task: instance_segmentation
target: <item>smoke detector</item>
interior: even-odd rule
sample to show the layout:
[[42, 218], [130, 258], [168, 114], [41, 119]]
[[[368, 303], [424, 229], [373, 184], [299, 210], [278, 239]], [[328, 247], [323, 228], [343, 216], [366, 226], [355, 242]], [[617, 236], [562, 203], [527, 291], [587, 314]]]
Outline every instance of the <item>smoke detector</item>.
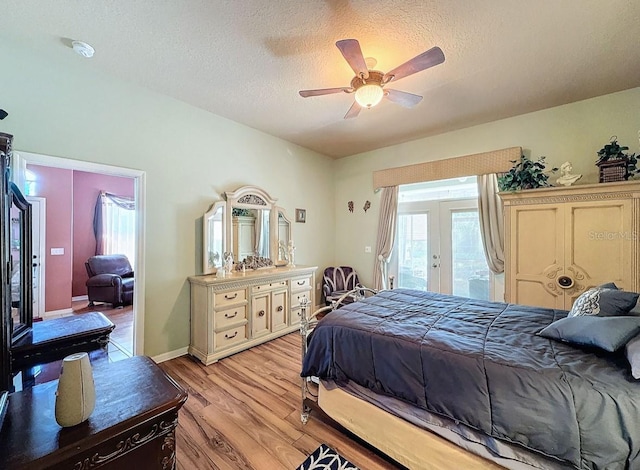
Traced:
[[92, 58], [95, 52], [94, 48], [90, 45], [82, 41], [74, 40], [72, 43], [73, 50], [78, 54], [86, 58]]

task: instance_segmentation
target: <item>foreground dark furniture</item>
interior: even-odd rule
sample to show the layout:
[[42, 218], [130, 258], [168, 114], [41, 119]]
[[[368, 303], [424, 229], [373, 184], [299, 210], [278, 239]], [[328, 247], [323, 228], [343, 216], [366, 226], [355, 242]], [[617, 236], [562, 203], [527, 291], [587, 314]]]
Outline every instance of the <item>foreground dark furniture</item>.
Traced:
[[[324, 295], [326, 305], [331, 305], [331, 303], [338, 300], [343, 294], [356, 288], [360, 282], [356, 271], [351, 266], [339, 266], [337, 267], [329, 267], [324, 270], [323, 277], [323, 297]], [[344, 303], [349, 303], [354, 300], [349, 298], [345, 299]]]
[[128, 259], [125, 255], [117, 254], [113, 255], [97, 255], [89, 258], [85, 264], [89, 278], [86, 283], [88, 293], [89, 305], [92, 306], [96, 302], [104, 302], [113, 304], [116, 307], [133, 303], [134, 281], [134, 275], [133, 270]]
[[108, 343], [110, 334], [116, 326], [100, 312], [89, 312], [83, 314], [70, 316], [34, 323], [30, 332], [19, 340], [12, 348], [12, 369], [14, 373], [28, 367], [61, 359], [70, 354], [81, 352], [88, 352], [100, 348], [104, 348]]
[[147, 357], [137, 356], [128, 359], [95, 367], [96, 404], [95, 409], [87, 421], [71, 428], [61, 428], [56, 422], [54, 416], [56, 381], [38, 385], [30, 389], [9, 395], [9, 403], [0, 438], [0, 454], [2, 458], [2, 468], [35, 470], [57, 468], [80, 469], [98, 468], [109, 469], [173, 469], [176, 465], [175, 453], [176, 449], [175, 431], [178, 421], [178, 412], [187, 398], [187, 392]]

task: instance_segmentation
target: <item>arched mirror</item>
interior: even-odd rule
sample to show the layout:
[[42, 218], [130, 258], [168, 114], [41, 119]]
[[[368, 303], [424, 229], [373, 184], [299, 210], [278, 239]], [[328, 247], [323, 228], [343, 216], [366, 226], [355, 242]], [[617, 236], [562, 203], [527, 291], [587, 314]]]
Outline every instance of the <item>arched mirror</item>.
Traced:
[[277, 200], [260, 188], [252, 186], [246, 186], [225, 194], [226, 202], [216, 202], [204, 216], [204, 248], [204, 274], [214, 273], [224, 265], [224, 252], [231, 252], [236, 264], [252, 256], [257, 256], [270, 259], [275, 266], [287, 265], [289, 261], [287, 248], [291, 237], [291, 222], [288, 218], [284, 209], [275, 205]]

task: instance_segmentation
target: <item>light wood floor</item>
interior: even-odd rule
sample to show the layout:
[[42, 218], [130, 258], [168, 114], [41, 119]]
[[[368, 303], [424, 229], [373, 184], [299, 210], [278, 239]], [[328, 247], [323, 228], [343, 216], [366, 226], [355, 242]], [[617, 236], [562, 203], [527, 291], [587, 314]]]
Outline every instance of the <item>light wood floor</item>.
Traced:
[[177, 462], [179, 470], [204, 469], [237, 470], [242, 469], [269, 470], [293, 470], [322, 443], [328, 444], [363, 470], [378, 470], [399, 468], [330, 426], [313, 413], [308, 423], [303, 426], [300, 420], [300, 337], [296, 332], [221, 360], [207, 367], [187, 356], [162, 363], [161, 367], [188, 390], [189, 398], [180, 413], [177, 434]]

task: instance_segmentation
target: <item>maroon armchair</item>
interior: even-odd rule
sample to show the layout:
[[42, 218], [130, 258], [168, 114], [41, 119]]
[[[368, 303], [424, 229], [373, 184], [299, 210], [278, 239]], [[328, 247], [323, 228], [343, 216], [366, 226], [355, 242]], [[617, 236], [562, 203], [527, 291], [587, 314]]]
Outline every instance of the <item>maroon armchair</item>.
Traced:
[[104, 302], [113, 304], [114, 308], [115, 307], [133, 303], [134, 279], [134, 273], [128, 259], [125, 255], [116, 254], [114, 255], [98, 255], [90, 257], [85, 264], [89, 278], [86, 283], [88, 293], [89, 305], [93, 306], [95, 302]]
[[[356, 288], [359, 284], [359, 279], [355, 270], [349, 266], [341, 266], [337, 267], [329, 267], [324, 270], [323, 281], [323, 297], [324, 295], [326, 305], [331, 305], [332, 302], [337, 300], [345, 293]], [[346, 298], [343, 303], [349, 303], [354, 300], [351, 298]]]

